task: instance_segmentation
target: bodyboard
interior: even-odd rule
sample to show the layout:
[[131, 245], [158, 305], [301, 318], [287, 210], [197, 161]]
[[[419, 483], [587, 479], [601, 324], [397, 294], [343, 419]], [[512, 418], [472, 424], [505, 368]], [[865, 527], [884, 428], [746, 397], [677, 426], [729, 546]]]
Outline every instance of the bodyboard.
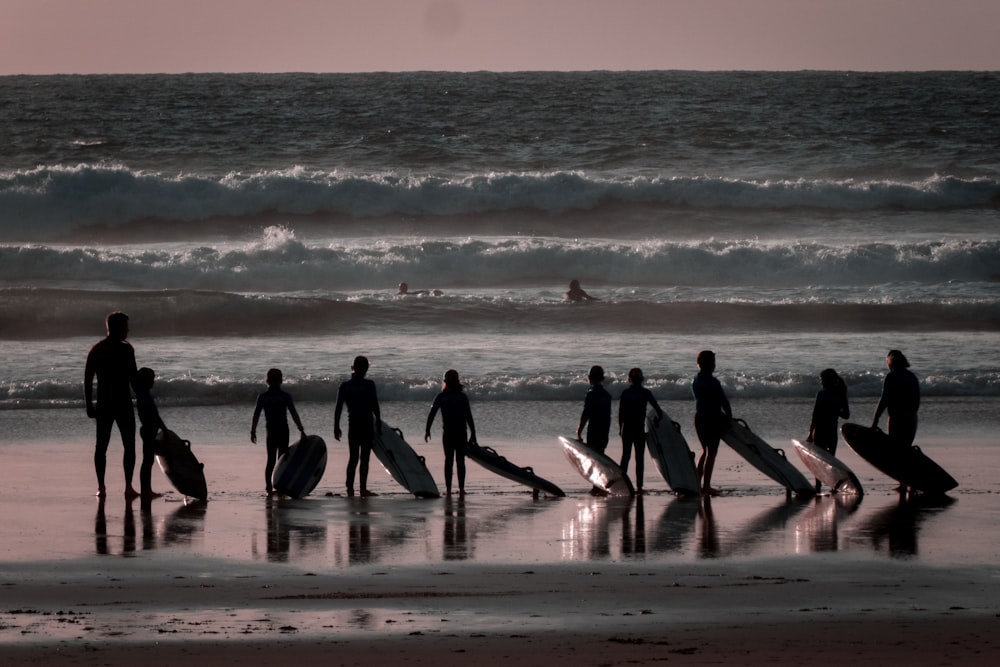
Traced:
[[275, 491], [293, 498], [302, 498], [315, 489], [324, 473], [328, 458], [328, 453], [325, 441], [320, 436], [312, 435], [303, 438], [288, 449], [279, 459], [272, 475], [272, 483]]
[[801, 460], [808, 470], [823, 484], [830, 488], [833, 493], [863, 496], [863, 488], [859, 480], [850, 468], [831, 453], [811, 442], [794, 439], [792, 441]]
[[581, 441], [560, 436], [559, 439], [570, 462], [579, 473], [593, 485], [614, 496], [635, 496], [635, 490], [627, 475], [618, 464], [604, 454], [590, 448]]
[[926, 493], [941, 494], [958, 487], [958, 482], [938, 464], [923, 453], [919, 447], [914, 445], [907, 446], [896, 443], [882, 429], [865, 427], [857, 424], [845, 423], [840, 430], [845, 440], [851, 448], [870, 464], [891, 478], [905, 485]]
[[173, 431], [162, 429], [156, 435], [154, 451], [158, 465], [178, 492], [202, 501], [207, 500], [207, 484], [204, 472], [204, 467], [191, 450], [191, 442], [182, 439]]
[[424, 457], [418, 455], [415, 451], [405, 440], [400, 430], [389, 426], [382, 422], [382, 434], [376, 433], [373, 442], [372, 451], [392, 478], [404, 488], [419, 498], [435, 498], [440, 497], [437, 485], [426, 465]]
[[655, 412], [651, 412], [647, 417], [647, 445], [655, 465], [672, 490], [681, 494], [696, 495], [700, 493], [700, 486], [693, 454], [681, 432], [681, 427], [664, 412], [658, 426], [654, 421]]
[[783, 450], [773, 448], [768, 443], [751, 431], [746, 422], [740, 419], [733, 419], [729, 430], [722, 436], [723, 440], [754, 467], [791, 492], [803, 495], [813, 495], [816, 489], [806, 478], [787, 458]]
[[535, 474], [531, 467], [521, 467], [511, 462], [491, 448], [472, 443], [468, 443], [466, 447], [466, 456], [491, 472], [513, 481], [557, 497], [562, 497], [566, 494], [555, 484]]

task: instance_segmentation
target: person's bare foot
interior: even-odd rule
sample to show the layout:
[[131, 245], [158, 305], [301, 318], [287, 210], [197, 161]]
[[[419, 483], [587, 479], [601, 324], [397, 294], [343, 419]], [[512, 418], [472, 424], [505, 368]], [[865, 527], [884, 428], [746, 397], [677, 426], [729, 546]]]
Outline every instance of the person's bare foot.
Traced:
[[134, 489], [130, 484], [126, 489], [124, 493], [126, 499], [132, 500], [140, 496], [139, 492]]
[[361, 493], [361, 497], [373, 497], [378, 495], [378, 494], [366, 489], [362, 489]]
[[105, 498], [107, 495], [106, 489], [104, 486], [100, 486], [97, 491], [95, 495], [99, 498]]
[[158, 498], [163, 497], [164, 494], [152, 491], [142, 492], [142, 498], [145, 500], [150, 500]]
[[721, 494], [721, 490], [711, 487], [702, 487], [702, 494], [704, 495], [713, 496], [717, 496]]

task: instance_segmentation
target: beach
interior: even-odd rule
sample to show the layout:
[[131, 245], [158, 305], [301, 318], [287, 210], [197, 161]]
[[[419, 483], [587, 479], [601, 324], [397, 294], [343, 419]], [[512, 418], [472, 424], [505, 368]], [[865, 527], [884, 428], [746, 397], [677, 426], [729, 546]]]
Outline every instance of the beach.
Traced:
[[[997, 76], [989, 72], [684, 72], [667, 71], [0, 76], [0, 123], [8, 138], [0, 164], [0, 463], [0, 665], [239, 664], [698, 664], [827, 662], [992, 665], [997, 662], [1000, 429], [1000, 253]], [[852, 422], [869, 426], [881, 391], [889, 349], [904, 350], [921, 387], [917, 445], [960, 483], [943, 497], [900, 498], [893, 481], [840, 442], [837, 455], [861, 480], [864, 496], [791, 497], [724, 444], [711, 482], [723, 492], [712, 499], [678, 499], [648, 457], [639, 498], [598, 498], [569, 462], [557, 438], [576, 435], [591, 365], [604, 366], [608, 391], [617, 401], [632, 367], [696, 452], [691, 384], [700, 350], [717, 353], [716, 374], [738, 417], [803, 471], [790, 441], [806, 436], [822, 370], [833, 367], [847, 384]], [[440, 418], [424, 443], [426, 415], [448, 369], [458, 370], [475, 417], [478, 442], [557, 485], [566, 497], [539, 496], [470, 462], [466, 497], [414, 499], [373, 460], [369, 498], [346, 498], [346, 443], [335, 441], [334, 404], [357, 354], [368, 356], [385, 426], [399, 428], [444, 488]], [[127, 312], [136, 361], [156, 371], [153, 395], [166, 426], [188, 441], [205, 468], [208, 502], [189, 503], [154, 469], [153, 488], [166, 494], [148, 505], [125, 501], [119, 436], [111, 437], [105, 500], [95, 498], [94, 424], [83, 411], [84, 360], [114, 310]], [[307, 432], [324, 438], [330, 455], [323, 479], [306, 499], [265, 498], [264, 446], [250, 444], [250, 415], [269, 368], [280, 368]], [[598, 300], [574, 303], [564, 296], [573, 279]], [[621, 457], [621, 441], [612, 431], [608, 454]]]
[[[716, 477], [725, 494], [708, 501], [675, 497], [647, 459], [647, 493], [637, 498], [594, 498], [553, 440], [493, 442], [499, 451], [557, 483], [568, 495], [533, 499], [529, 490], [469, 463], [468, 496], [417, 500], [396, 484], [373, 459], [371, 477], [375, 498], [346, 498], [339, 482], [347, 455], [332, 438], [330, 464], [315, 493], [303, 499], [266, 498], [258, 481], [264, 458], [260, 447], [224, 442], [228, 421], [245, 415], [214, 410], [220, 429], [194, 449], [205, 464], [210, 492], [209, 502], [184, 500], [155, 469], [154, 488], [169, 492], [147, 505], [122, 498], [117, 441], [111, 444], [108, 499], [94, 499], [89, 438], [65, 433], [54, 439], [0, 444], [14, 481], [0, 496], [4, 517], [0, 555], [0, 660], [6, 665], [218, 664], [260, 664], [288, 659], [301, 664], [454, 664], [474, 659], [488, 665], [661, 663], [706, 665], [732, 662], [795, 664], [816, 659], [875, 664], [891, 659], [922, 665], [992, 665], [1000, 653], [995, 638], [1000, 612], [996, 528], [1000, 521], [999, 484], [985, 472], [998, 465], [991, 441], [969, 434], [932, 449], [962, 482], [948, 497], [901, 500], [888, 480], [845, 447], [841, 454], [866, 486], [865, 497], [786, 498], [782, 489], [724, 450]], [[438, 444], [412, 441], [439, 482], [442, 462]], [[301, 412], [316, 416], [322, 406], [306, 404]], [[49, 466], [55, 458], [74, 465]]]

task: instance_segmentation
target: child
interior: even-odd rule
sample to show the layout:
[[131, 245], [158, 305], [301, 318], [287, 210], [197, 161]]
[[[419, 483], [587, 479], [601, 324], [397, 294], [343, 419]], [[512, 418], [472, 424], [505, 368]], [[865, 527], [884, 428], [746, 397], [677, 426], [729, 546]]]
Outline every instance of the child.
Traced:
[[367, 487], [370, 455], [375, 432], [381, 434], [381, 424], [380, 409], [374, 382], [364, 378], [370, 366], [368, 358], [358, 355], [354, 360], [351, 379], [340, 384], [335, 411], [335, 438], [339, 441], [342, 435], [340, 420], [343, 407], [346, 402], [348, 410], [349, 427], [348, 434], [349, 458], [346, 473], [346, 490], [349, 497], [354, 496], [354, 480], [356, 470], [360, 462], [360, 485], [362, 497], [375, 496]]
[[663, 412], [650, 391], [642, 386], [644, 376], [640, 368], [631, 368], [628, 374], [630, 386], [623, 390], [619, 400], [619, 431], [622, 439], [623, 451], [620, 466], [626, 474], [633, 446], [636, 452], [636, 492], [641, 495], [644, 472], [645, 436], [645, 425], [647, 404], [656, 411], [655, 422], [658, 424]]
[[696, 403], [695, 428], [703, 450], [697, 466], [697, 471], [702, 484], [702, 494], [718, 495], [719, 491], [711, 486], [711, 479], [722, 435], [728, 430], [732, 416], [731, 407], [720, 382], [713, 376], [716, 366], [715, 353], [709, 350], [704, 350], [698, 354], [696, 361], [699, 371], [692, 383], [692, 390]]
[[142, 459], [140, 467], [140, 491], [142, 500], [146, 501], [163, 496], [151, 490], [152, 468], [155, 456], [154, 452], [156, 436], [161, 429], [166, 430], [151, 392], [155, 379], [155, 373], [151, 368], [143, 367], [137, 371], [134, 387], [136, 396], [136, 404], [140, 425], [140, 435], [142, 443]]
[[[467, 442], [477, 444], [475, 427], [468, 398], [463, 392], [463, 388], [456, 370], [450, 369], [444, 374], [443, 389], [435, 398], [427, 419], [425, 433], [425, 443], [431, 439], [431, 427], [438, 410], [442, 412], [443, 429], [442, 440], [445, 457], [446, 494], [450, 496], [452, 491], [452, 479], [453, 467], [457, 462], [457, 473], [460, 497], [465, 495], [465, 449]], [[466, 426], [468, 426], [471, 436], [467, 438]]]
[[[840, 418], [848, 419], [850, 415], [846, 384], [836, 371], [830, 367], [820, 373], [821, 390], [816, 395], [807, 441], [813, 442], [831, 454], [835, 455], [838, 442], [838, 423]], [[820, 492], [821, 482], [817, 479], [815, 484], [816, 494]]]
[[269, 497], [274, 494], [272, 475], [278, 456], [288, 451], [290, 438], [287, 415], [291, 414], [293, 420], [300, 432], [301, 437], [305, 439], [305, 432], [290, 395], [281, 389], [283, 379], [282, 370], [272, 367], [266, 375], [267, 390], [258, 396], [252, 420], [251, 431], [251, 442], [257, 443], [256, 429], [262, 410], [265, 416], [267, 460], [265, 470], [266, 493]]
[[[612, 398], [608, 391], [603, 387], [604, 371], [600, 365], [591, 366], [588, 377], [591, 386], [586, 396], [577, 431], [577, 439], [582, 440], [584, 427], [587, 427], [586, 445], [597, 452], [604, 453], [608, 444], [611, 422]], [[604, 491], [598, 487], [594, 486], [591, 491], [591, 495], [604, 495]]]

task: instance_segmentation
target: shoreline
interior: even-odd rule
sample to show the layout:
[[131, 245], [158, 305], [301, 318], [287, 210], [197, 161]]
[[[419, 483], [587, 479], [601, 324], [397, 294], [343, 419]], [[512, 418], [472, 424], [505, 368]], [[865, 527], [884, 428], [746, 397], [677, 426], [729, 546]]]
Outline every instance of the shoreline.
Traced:
[[944, 568], [919, 564], [813, 555], [799, 558], [706, 561], [669, 567], [630, 563], [572, 563], [523, 566], [450, 563], [421, 567], [369, 566], [331, 574], [194, 557], [117, 561], [113, 569], [98, 557], [12, 569], [0, 566], [6, 608], [0, 614], [0, 660], [6, 665], [173, 665], [255, 664], [292, 660], [301, 665], [372, 663], [383, 665], [448, 664], [486, 652], [478, 661], [494, 665], [593, 665], [672, 660], [695, 665], [721, 664], [736, 658], [749, 663], [801, 664], [802, 660], [849, 660], [866, 664], [902, 659], [912, 664], [992, 665], [1000, 654], [1000, 640], [995, 632], [1000, 616], [1000, 580], [995, 566]]

